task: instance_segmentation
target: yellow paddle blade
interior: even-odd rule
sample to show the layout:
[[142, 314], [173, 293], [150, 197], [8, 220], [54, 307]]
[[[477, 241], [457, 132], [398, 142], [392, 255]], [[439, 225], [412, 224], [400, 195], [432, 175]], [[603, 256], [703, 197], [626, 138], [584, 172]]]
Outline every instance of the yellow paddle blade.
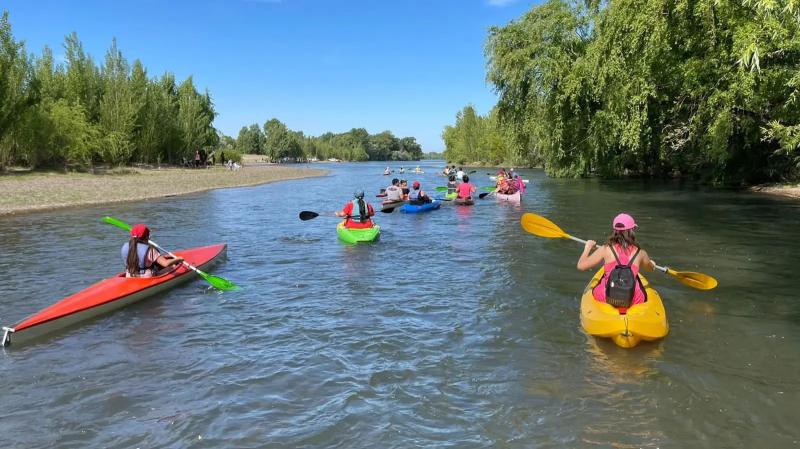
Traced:
[[569, 238], [569, 235], [559, 228], [557, 225], [546, 218], [533, 213], [524, 213], [521, 219], [521, 226], [525, 231], [538, 236], [548, 238]]
[[691, 272], [684, 272], [668, 269], [667, 273], [677, 278], [681, 282], [691, 287], [702, 290], [709, 290], [715, 288], [718, 284], [716, 279], [703, 273]]

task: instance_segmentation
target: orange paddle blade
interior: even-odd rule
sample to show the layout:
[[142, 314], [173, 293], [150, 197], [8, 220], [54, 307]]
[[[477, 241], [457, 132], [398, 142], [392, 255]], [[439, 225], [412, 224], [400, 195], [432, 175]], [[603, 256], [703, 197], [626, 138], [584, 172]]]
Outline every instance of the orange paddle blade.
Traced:
[[701, 290], [709, 290], [715, 288], [718, 284], [716, 279], [703, 273], [691, 272], [684, 272], [668, 269], [667, 273], [673, 276], [686, 285]]
[[521, 226], [525, 231], [538, 236], [548, 238], [569, 238], [569, 235], [566, 233], [554, 223], [542, 216], [532, 213], [524, 213], [521, 219]]

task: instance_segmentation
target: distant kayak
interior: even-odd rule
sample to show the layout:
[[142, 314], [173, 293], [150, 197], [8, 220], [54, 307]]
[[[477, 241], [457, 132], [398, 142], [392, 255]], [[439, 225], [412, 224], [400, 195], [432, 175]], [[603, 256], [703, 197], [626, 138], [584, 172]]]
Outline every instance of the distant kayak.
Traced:
[[342, 222], [337, 225], [337, 234], [339, 239], [347, 243], [354, 244], [362, 242], [372, 242], [378, 240], [380, 235], [380, 228], [377, 224], [370, 228], [346, 228]]
[[[165, 270], [159, 276], [129, 278], [123, 273], [101, 281], [85, 289], [63, 299], [5, 330], [3, 344], [18, 343], [44, 335], [82, 321], [98, 316], [128, 305], [173, 287], [183, 282], [198, 278], [186, 265], [181, 264]], [[225, 243], [174, 252], [175, 254], [200, 269], [206, 269], [227, 251]]]
[[598, 337], [611, 338], [619, 347], [630, 348], [635, 346], [642, 340], [650, 341], [661, 339], [667, 335], [669, 329], [665, 309], [660, 296], [650, 285], [646, 278], [640, 274], [641, 281], [645, 290], [647, 301], [643, 303], [634, 305], [626, 310], [616, 308], [606, 303], [598, 301], [593, 297], [592, 289], [600, 281], [605, 271], [601, 268], [590, 281], [582, 296], [580, 310], [582, 327], [588, 334]]
[[407, 213], [418, 213], [430, 211], [435, 210], [440, 208], [441, 202], [434, 200], [432, 202], [418, 205], [410, 204], [406, 204], [400, 207], [400, 212]]
[[521, 201], [521, 192], [517, 191], [516, 193], [509, 195], [500, 193], [496, 193], [495, 195], [498, 201], [504, 201], [516, 203], [520, 203]]

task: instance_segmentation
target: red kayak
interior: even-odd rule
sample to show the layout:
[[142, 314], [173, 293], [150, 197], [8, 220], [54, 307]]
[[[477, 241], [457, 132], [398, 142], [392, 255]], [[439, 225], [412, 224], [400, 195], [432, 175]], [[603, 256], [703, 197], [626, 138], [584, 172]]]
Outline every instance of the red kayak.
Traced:
[[[63, 299], [25, 319], [12, 327], [3, 327], [2, 346], [29, 340], [79, 322], [131, 304], [172, 287], [197, 276], [182, 263], [157, 276], [146, 278], [126, 278], [124, 272], [108, 279], [103, 280], [81, 291]], [[225, 254], [227, 246], [223, 243], [209, 246], [173, 252], [178, 256], [183, 257], [185, 261], [202, 270], [212, 265], [221, 255]]]

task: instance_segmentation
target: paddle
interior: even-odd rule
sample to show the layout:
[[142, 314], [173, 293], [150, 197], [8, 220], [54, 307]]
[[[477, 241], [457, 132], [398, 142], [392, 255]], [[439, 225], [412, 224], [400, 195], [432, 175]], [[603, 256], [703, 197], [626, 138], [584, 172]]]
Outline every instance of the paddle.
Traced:
[[497, 192], [495, 191], [491, 191], [493, 192], [487, 192], [481, 193], [479, 194], [479, 198], [482, 199], [486, 198], [486, 197], [495, 193]]
[[[239, 290], [238, 286], [232, 282], [219, 276], [211, 275], [202, 271], [185, 261], [182, 261], [183, 265], [192, 270], [200, 276], [212, 286], [220, 290], [224, 291]], [[124, 222], [115, 218], [108, 216], [101, 218], [104, 222], [125, 230], [130, 232], [131, 226]], [[172, 253], [164, 249], [150, 239], [147, 243], [174, 258], [177, 257]]]
[[487, 192], [491, 192], [495, 191], [496, 187], [492, 186], [485, 186], [481, 187], [481, 189]]
[[299, 218], [304, 221], [307, 221], [315, 218], [319, 216], [342, 218], [336, 215], [335, 212], [327, 212], [319, 213], [311, 211], [301, 211], [299, 214]]
[[[521, 224], [524, 230], [530, 233], [541, 237], [550, 238], [566, 238], [584, 244], [586, 241], [570, 235], [560, 229], [557, 225], [546, 218], [532, 213], [525, 213], [521, 219]], [[667, 267], [655, 265], [655, 268], [676, 278], [684, 284], [697, 289], [704, 290], [709, 290], [715, 288], [718, 284], [717, 280], [712, 277], [702, 273], [677, 271]]]
[[447, 191], [448, 189], [448, 187], [444, 186], [439, 186], [435, 188], [435, 190], [440, 192]]

